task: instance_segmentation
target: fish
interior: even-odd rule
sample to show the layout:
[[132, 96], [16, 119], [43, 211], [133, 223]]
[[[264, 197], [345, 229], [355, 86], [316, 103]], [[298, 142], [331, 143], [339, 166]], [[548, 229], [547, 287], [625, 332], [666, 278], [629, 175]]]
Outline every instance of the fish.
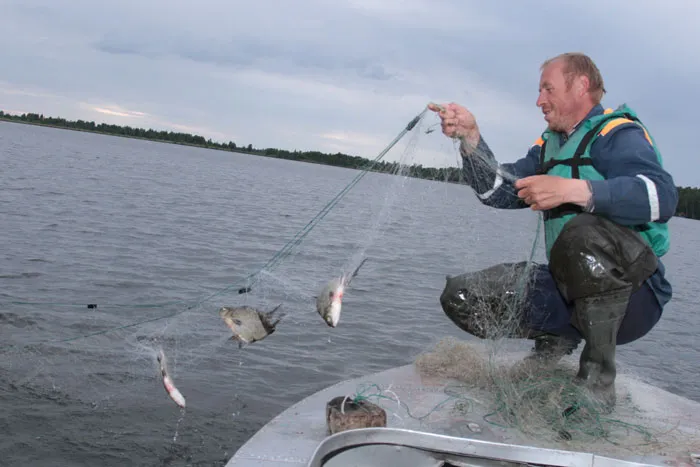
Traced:
[[333, 279], [327, 283], [316, 297], [316, 307], [317, 311], [329, 327], [335, 328], [339, 322], [342, 305], [342, 300], [345, 290], [349, 285], [351, 281], [357, 274], [359, 270], [367, 259], [366, 257], [351, 274], [344, 274], [339, 277]]
[[276, 326], [285, 315], [284, 313], [279, 314], [276, 320], [273, 321], [275, 313], [283, 304], [279, 304], [275, 308], [268, 312], [263, 312], [249, 306], [231, 307], [224, 306], [219, 309], [219, 315], [231, 330], [233, 334], [231, 340], [237, 341], [239, 348], [252, 343], [263, 339], [271, 334], [276, 330]]
[[163, 381], [163, 384], [167, 392], [170, 397], [180, 408], [184, 409], [186, 406], [186, 402], [184, 397], [174, 384], [174, 383], [168, 372], [164, 353], [163, 353], [162, 348], [157, 355], [157, 359], [160, 365], [160, 369]]

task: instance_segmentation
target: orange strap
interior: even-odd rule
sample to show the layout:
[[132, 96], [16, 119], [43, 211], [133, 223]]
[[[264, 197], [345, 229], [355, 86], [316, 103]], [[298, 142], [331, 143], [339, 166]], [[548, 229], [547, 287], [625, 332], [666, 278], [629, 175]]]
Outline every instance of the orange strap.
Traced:
[[[604, 136], [617, 126], [627, 123], [635, 123], [631, 120], [626, 118], [621, 117], [612, 120], [607, 123], [602, 129], [599, 133], [602, 136]], [[644, 127], [640, 125], [644, 132], [646, 138], [649, 144], [653, 146], [653, 143], [647, 131]], [[545, 143], [541, 136], [534, 142], [533, 146], [541, 146]], [[604, 114], [612, 113], [612, 109], [605, 109]]]
[[[600, 132], [600, 136], [604, 136], [613, 129], [618, 126], [627, 123], [635, 123], [631, 120], [626, 118], [617, 118], [612, 120], [606, 124]], [[646, 138], [650, 145], [654, 146], [653, 145], [652, 141], [647, 131], [642, 127]]]

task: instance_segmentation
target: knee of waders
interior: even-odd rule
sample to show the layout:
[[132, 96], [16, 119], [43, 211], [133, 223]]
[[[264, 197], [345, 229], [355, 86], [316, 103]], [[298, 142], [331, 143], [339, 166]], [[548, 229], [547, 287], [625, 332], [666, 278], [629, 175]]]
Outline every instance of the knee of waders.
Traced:
[[658, 259], [651, 248], [636, 231], [612, 222], [604, 217], [582, 212], [570, 220], [561, 231], [550, 252], [550, 270], [563, 296], [570, 301], [630, 286], [635, 290], [657, 269]]

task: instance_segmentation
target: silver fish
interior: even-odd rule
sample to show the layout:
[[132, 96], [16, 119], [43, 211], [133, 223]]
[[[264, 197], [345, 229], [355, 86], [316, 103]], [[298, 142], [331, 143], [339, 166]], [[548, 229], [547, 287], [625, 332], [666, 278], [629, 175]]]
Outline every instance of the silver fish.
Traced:
[[285, 315], [283, 312], [273, 322], [273, 316], [281, 306], [281, 304], [268, 312], [262, 312], [250, 306], [232, 307], [221, 307], [219, 311], [220, 316], [233, 333], [232, 340], [238, 341], [239, 347], [242, 348], [244, 344], [249, 344], [263, 339], [275, 331], [276, 326]]
[[157, 356], [157, 359], [160, 365], [161, 374], [164, 386], [168, 394], [175, 403], [180, 407], [184, 409], [186, 406], [186, 402], [184, 397], [177, 388], [168, 372], [167, 365], [164, 353], [161, 348]]
[[357, 274], [361, 267], [367, 259], [366, 257], [351, 274], [344, 274], [337, 278], [333, 279], [326, 284], [320, 293], [316, 297], [316, 309], [319, 314], [329, 326], [335, 328], [339, 321], [342, 305], [342, 300], [345, 290], [349, 285], [351, 281]]

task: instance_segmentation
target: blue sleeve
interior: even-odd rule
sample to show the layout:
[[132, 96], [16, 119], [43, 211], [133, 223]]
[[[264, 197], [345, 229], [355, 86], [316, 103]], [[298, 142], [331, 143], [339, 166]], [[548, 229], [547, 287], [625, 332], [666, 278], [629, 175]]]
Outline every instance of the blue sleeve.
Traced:
[[517, 196], [517, 191], [513, 185], [513, 180], [537, 174], [539, 164], [540, 146], [535, 145], [530, 148], [526, 156], [513, 163], [498, 164], [493, 153], [481, 136], [479, 142], [475, 150], [469, 152], [462, 145], [460, 151], [462, 155], [462, 173], [466, 184], [472, 187], [482, 203], [491, 207], [505, 209], [521, 209], [529, 206]]
[[604, 176], [605, 180], [591, 182], [593, 197], [593, 212], [607, 217], [623, 225], [638, 225], [650, 222], [666, 223], [675, 213], [678, 201], [678, 193], [672, 176], [664, 170], [642, 128], [634, 123], [626, 123], [619, 126], [594, 141], [591, 151], [592, 162], [595, 168]]

